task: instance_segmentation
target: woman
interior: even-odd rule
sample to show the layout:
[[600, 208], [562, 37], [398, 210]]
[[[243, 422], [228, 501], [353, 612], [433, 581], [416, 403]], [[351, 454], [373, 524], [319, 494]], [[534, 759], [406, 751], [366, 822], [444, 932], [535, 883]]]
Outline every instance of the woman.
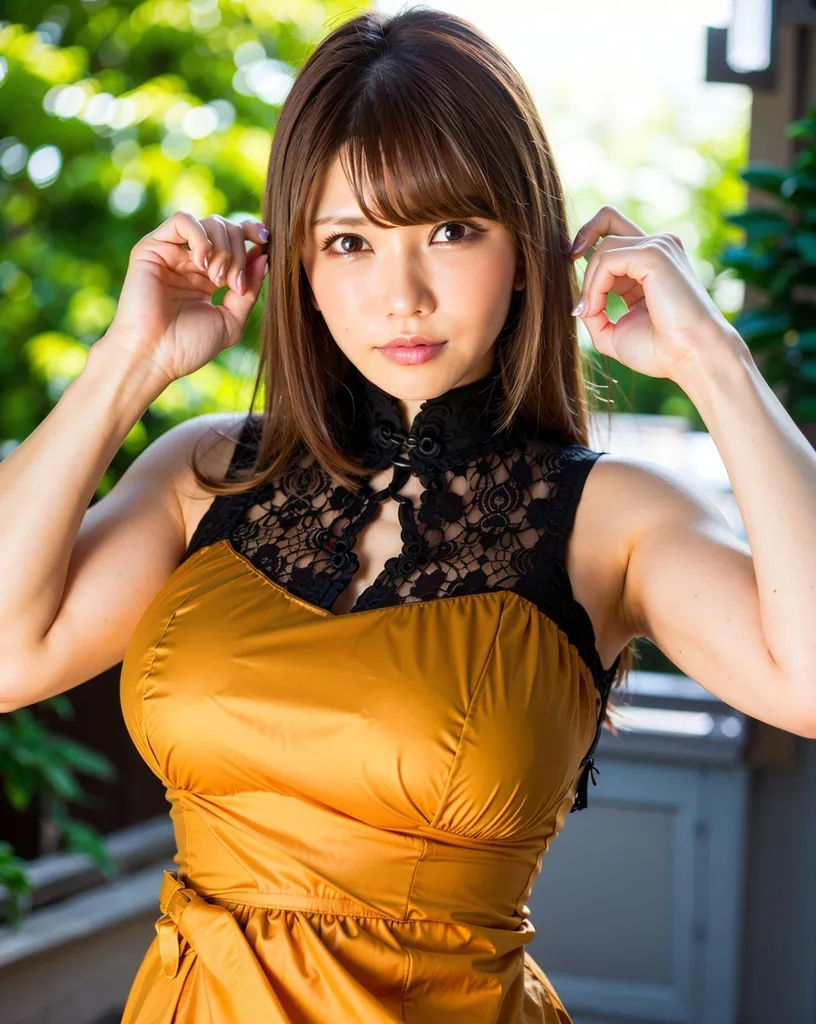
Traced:
[[[272, 148], [263, 218], [271, 234], [260, 375], [268, 397], [262, 414], [199, 417], [171, 430], [142, 454], [109, 495], [83, 513], [106, 466], [132, 426], [168, 383], [192, 372], [239, 340], [266, 273], [265, 228], [177, 213], [135, 245], [114, 322], [50, 416], [0, 467], [0, 500], [8, 508], [0, 550], [6, 578], [0, 620], [15, 631], [16, 656], [2, 688], [7, 709], [71, 688], [122, 658], [121, 702], [133, 742], [166, 788], [178, 843], [177, 872], [164, 874], [157, 930], [129, 994], [124, 1024], [271, 1022], [569, 1022], [568, 1012], [525, 947], [534, 935], [527, 902], [544, 853], [571, 809], [583, 807], [611, 685], [631, 666], [631, 639], [648, 635], [685, 672], [737, 709], [800, 735], [816, 736], [816, 692], [806, 624], [816, 618], [816, 458], [757, 371], [741, 338], [712, 304], [673, 235], [650, 236], [609, 206], [583, 226], [570, 252], [561, 184], [529, 92], [505, 57], [469, 23], [421, 7], [391, 18], [368, 12], [335, 29], [304, 65], [280, 114]], [[695, 400], [726, 463], [752, 546], [753, 560], [714, 507], [669, 474], [587, 447], [586, 399], [576, 338], [574, 261], [590, 251], [579, 308], [596, 349], [648, 375], [672, 378]], [[631, 310], [615, 324], [603, 312], [610, 290]], [[774, 466], [774, 515], [767, 512], [767, 466]], [[229, 286], [220, 307], [208, 300], [222, 282]]]

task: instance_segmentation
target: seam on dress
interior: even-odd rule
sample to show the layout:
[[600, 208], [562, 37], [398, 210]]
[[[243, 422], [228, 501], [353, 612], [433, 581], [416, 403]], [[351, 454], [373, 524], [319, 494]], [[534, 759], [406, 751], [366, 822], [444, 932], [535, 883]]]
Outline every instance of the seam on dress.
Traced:
[[142, 736], [144, 743], [152, 758], [157, 772], [165, 786], [169, 786], [169, 781], [164, 777], [157, 754], [153, 748], [147, 733], [147, 729], [145, 699], [148, 681], [152, 672], [156, 656], [156, 650], [154, 645], [150, 651], [150, 663], [140, 682], [139, 708], [141, 720]]
[[496, 641], [502, 624], [504, 609], [500, 609], [500, 612], [494, 635], [488, 647], [487, 654], [471, 699], [469, 703], [454, 756], [440, 796], [439, 805], [427, 827], [438, 828], [437, 820], [441, 814], [444, 804], [461, 751], [463, 739], [475, 706], [476, 701], [481, 692], [487, 672], [487, 667], [491, 660]]
[[[540, 873], [541, 865], [546, 848], [545, 846], [538, 849], [535, 861], [533, 866], [528, 874], [525, 884], [518, 896], [514, 904], [514, 910], [517, 915], [522, 916], [521, 906], [522, 898], [527, 892], [532, 880]], [[548, 844], [552, 838], [552, 832], [546, 839]]]
[[[528, 889], [532, 880], [540, 873], [542, 861], [552, 840], [559, 834], [559, 830], [551, 830], [545, 837], [545, 846], [539, 847], [534, 865], [527, 877], [526, 883], [516, 899], [514, 906], [517, 913], [522, 913], [519, 905]], [[584, 766], [582, 762], [561, 794], [554, 802], [554, 806], [559, 807], [567, 798], [574, 786]]]
[[[156, 765], [158, 776], [167, 788], [175, 788], [162, 770], [156, 753], [149, 738], [146, 717], [146, 711], [147, 689], [154, 669], [157, 650], [158, 646], [163, 642], [177, 615], [186, 605], [193, 595], [192, 591], [174, 610], [165, 624], [160, 636], [150, 646], [150, 663], [141, 680], [141, 691], [140, 707], [142, 723], [142, 732], [145, 744], [149, 751]], [[186, 563], [188, 569], [196, 555], [193, 555]]]
[[[250, 872], [247, 866], [241, 862], [235, 852], [231, 850], [213, 830], [209, 827], [199, 818], [198, 822], [212, 840], [218, 844], [225, 853], [229, 856], [230, 860], [251, 875], [257, 886], [258, 881], [254, 873]], [[248, 830], [239, 825], [232, 825], [236, 830], [242, 833], [247, 833]], [[203, 794], [198, 791], [190, 791], [193, 796], [208, 796], [209, 794]], [[216, 794], [211, 794], [215, 800], [219, 796]], [[258, 887], [258, 893], [265, 892]], [[228, 896], [223, 898], [228, 900]]]
[[156, 646], [161, 643], [176, 613], [174, 611], [167, 623], [160, 637], [151, 648], [150, 655], [150, 664], [141, 681], [140, 709], [142, 724], [142, 734], [145, 745], [149, 751], [155, 765], [156, 772], [166, 788], [172, 788], [171, 782], [165, 775], [156, 752], [153, 747], [148, 734], [146, 715], [146, 709], [147, 687], [153, 670], [156, 657]]
[[421, 837], [422, 847], [416, 860], [415, 864], [409, 884], [404, 907], [402, 920], [407, 922], [407, 915], [409, 910], [413, 889], [418, 871], [419, 866], [423, 861], [426, 855], [428, 848], [428, 841]]
[[[246, 908], [255, 911], [273, 912], [277, 914], [292, 914], [299, 917], [315, 917], [350, 918], [354, 920], [368, 920], [379, 921], [389, 926], [410, 925], [412, 929], [432, 925], [461, 930], [461, 925], [455, 922], [425, 918], [419, 921], [392, 917], [385, 914], [359, 912], [356, 908], [352, 911], [346, 912], [335, 910], [318, 910], [306, 908], [282, 907], [245, 901], [238, 898], [207, 893], [199, 893], [202, 899], [228, 908], [233, 907]], [[276, 893], [262, 893], [272, 896]]]
[[[531, 881], [540, 873], [542, 860], [553, 838], [560, 833], [556, 830], [551, 830], [545, 838], [546, 846], [539, 847], [534, 865], [527, 877], [526, 883], [517, 898], [514, 905], [517, 913], [521, 913], [520, 902], [530, 886]], [[575, 785], [584, 766], [584, 758], [581, 762], [565, 788], [552, 804], [558, 808], [566, 799]], [[596, 699], [596, 722], [600, 700], [597, 687], [593, 687]], [[593, 738], [594, 734], [596, 726], [593, 726]]]
[[406, 954], [406, 963], [400, 1000], [400, 1009], [403, 1022], [407, 1021], [406, 1014], [405, 1001], [408, 987], [412, 972], [412, 961], [409, 947], [405, 945], [404, 950]]

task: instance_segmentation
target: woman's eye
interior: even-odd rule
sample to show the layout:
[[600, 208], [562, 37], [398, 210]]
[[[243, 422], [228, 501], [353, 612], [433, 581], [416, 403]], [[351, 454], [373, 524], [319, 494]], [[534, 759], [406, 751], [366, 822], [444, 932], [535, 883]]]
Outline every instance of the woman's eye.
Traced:
[[336, 240], [354, 240], [362, 242], [363, 240], [360, 235], [342, 234], [337, 233], [332, 235], [325, 239], [321, 245], [321, 250], [325, 251], [328, 250], [331, 255], [356, 255], [358, 251], [352, 251], [345, 249], [341, 252], [336, 249], [330, 248]]
[[[365, 239], [355, 234], [349, 234], [335, 233], [324, 240], [321, 245], [321, 251], [328, 251], [330, 255], [343, 257], [356, 255], [364, 250], [346, 248], [345, 241], [350, 240], [352, 245], [357, 242], [364, 243]], [[474, 234], [481, 233], [481, 230], [466, 222], [447, 222], [438, 228], [435, 234], [450, 229], [468, 229]], [[450, 244], [470, 239], [470, 234], [463, 237], [443, 238], [441, 242]], [[340, 250], [331, 247], [338, 239], [341, 243]]]
[[[450, 222], [440, 226], [439, 231], [451, 228], [469, 228], [474, 231], [471, 225], [459, 222]], [[451, 242], [465, 240], [461, 238], [447, 238], [443, 241]]]

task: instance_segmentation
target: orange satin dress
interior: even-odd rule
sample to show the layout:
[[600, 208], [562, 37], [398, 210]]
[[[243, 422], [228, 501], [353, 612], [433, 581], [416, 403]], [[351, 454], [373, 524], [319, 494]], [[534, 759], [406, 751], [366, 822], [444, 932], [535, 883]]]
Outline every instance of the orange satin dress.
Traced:
[[[588, 616], [556, 621], [527, 596], [508, 588], [457, 593], [335, 614], [262, 571], [230, 532], [235, 517], [224, 516], [203, 544], [184, 560], [147, 608], [130, 641], [121, 672], [121, 702], [128, 731], [145, 761], [165, 786], [177, 842], [176, 871], [161, 878], [156, 936], [144, 955], [127, 1001], [122, 1024], [357, 1024], [489, 1024], [569, 1024], [570, 1019], [546, 975], [524, 948], [536, 934], [526, 904], [548, 845], [565, 821], [599, 735], [605, 697]], [[581, 483], [598, 453], [579, 461], [557, 530], [568, 531]], [[459, 399], [470, 409], [475, 396], [465, 391]]]

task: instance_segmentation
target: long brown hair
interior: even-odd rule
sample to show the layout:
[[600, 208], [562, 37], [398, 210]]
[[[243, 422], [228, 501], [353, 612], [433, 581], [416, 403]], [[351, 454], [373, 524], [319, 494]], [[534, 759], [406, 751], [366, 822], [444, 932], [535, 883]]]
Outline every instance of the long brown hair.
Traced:
[[[229, 483], [209, 477], [192, 464], [197, 483], [214, 494], [236, 494], [270, 479], [288, 466], [299, 449], [305, 449], [332, 478], [353, 490], [361, 467], [338, 446], [332, 426], [332, 397], [351, 367], [314, 305], [301, 257], [310, 199], [335, 157], [339, 157], [363, 213], [379, 226], [425, 224], [461, 217], [487, 217], [503, 224], [518, 244], [525, 267], [526, 288], [513, 292], [508, 318], [495, 344], [503, 396], [500, 427], [507, 426], [519, 413], [555, 432], [567, 444], [588, 445], [588, 402], [573, 307], [579, 295], [560, 177], [541, 121], [527, 86], [508, 58], [472, 24], [458, 16], [419, 5], [392, 16], [369, 10], [342, 23], [317, 46], [298, 74], [279, 114], [272, 142], [262, 216], [270, 233], [268, 291], [262, 314], [260, 363], [250, 407], [263, 384], [266, 397], [258, 451], [247, 478]], [[615, 682], [621, 686], [634, 658], [634, 641], [623, 651]]]

